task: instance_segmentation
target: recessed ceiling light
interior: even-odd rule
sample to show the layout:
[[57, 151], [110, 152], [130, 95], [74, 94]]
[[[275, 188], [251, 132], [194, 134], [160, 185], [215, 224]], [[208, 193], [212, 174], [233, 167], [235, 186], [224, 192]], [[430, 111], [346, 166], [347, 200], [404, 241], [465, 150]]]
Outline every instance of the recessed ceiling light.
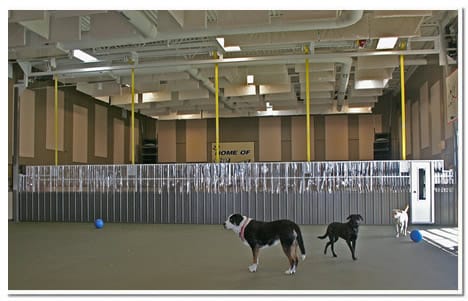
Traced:
[[398, 37], [389, 37], [385, 38], [380, 38], [377, 45], [376, 49], [393, 49], [395, 46], [398, 39]]

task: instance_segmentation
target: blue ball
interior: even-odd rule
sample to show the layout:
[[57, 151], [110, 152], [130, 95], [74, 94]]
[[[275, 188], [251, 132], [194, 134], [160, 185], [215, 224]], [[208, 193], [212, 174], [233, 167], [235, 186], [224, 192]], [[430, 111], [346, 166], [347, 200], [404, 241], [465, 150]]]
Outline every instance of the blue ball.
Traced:
[[410, 237], [412, 241], [418, 243], [416, 242], [420, 242], [423, 238], [423, 237], [421, 233], [418, 229], [414, 229], [416, 230], [412, 230], [410, 234]]
[[99, 229], [103, 228], [104, 224], [103, 220], [101, 219], [96, 219], [94, 223], [96, 228]]

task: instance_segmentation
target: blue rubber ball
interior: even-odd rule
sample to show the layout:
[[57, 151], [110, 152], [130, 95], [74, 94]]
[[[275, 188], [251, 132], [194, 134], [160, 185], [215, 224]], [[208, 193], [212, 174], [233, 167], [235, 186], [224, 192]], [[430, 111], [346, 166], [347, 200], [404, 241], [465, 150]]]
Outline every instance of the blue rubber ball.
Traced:
[[416, 229], [414, 230], [412, 230], [410, 234], [410, 237], [412, 241], [418, 243], [416, 242], [420, 242], [423, 238], [423, 237], [420, 231]]
[[103, 228], [104, 224], [103, 220], [101, 219], [96, 219], [94, 225], [95, 223], [95, 227], [98, 229], [99, 229]]

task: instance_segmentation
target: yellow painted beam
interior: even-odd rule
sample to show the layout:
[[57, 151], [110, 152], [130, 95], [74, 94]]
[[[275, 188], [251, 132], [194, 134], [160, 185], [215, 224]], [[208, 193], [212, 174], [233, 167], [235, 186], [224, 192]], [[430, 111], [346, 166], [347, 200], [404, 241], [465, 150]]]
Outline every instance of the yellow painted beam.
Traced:
[[54, 128], [55, 134], [54, 132], [55, 140], [55, 149], [54, 153], [55, 161], [55, 165], [58, 165], [58, 81], [57, 76], [55, 76], [54, 91]]
[[134, 68], [132, 68], [131, 71], [131, 102], [132, 100], [131, 107], [131, 158], [132, 164], [135, 164], [135, 146], [134, 127], [134, 112], [135, 98], [134, 87], [135, 83], [134, 76]]
[[404, 56], [400, 54], [400, 73], [401, 95], [401, 152], [402, 160], [406, 160], [406, 125], [405, 98], [405, 87], [404, 66]]
[[[215, 124], [216, 132], [216, 138], [215, 149], [216, 147], [215, 154], [215, 162], [218, 163], [220, 162], [220, 158], [219, 151], [220, 150], [219, 145], [219, 73], [218, 71], [219, 67], [217, 63], [215, 65], [215, 116], [216, 120]], [[214, 55], [214, 59], [217, 59], [218, 57], [217, 53], [215, 51]]]
[[[306, 147], [307, 161], [310, 162], [311, 158], [311, 154], [310, 156], [311, 151], [310, 130], [310, 83], [309, 64], [309, 60], [307, 57], [305, 61], [306, 75]], [[306, 46], [304, 50], [305, 54], [309, 54], [309, 48]]]

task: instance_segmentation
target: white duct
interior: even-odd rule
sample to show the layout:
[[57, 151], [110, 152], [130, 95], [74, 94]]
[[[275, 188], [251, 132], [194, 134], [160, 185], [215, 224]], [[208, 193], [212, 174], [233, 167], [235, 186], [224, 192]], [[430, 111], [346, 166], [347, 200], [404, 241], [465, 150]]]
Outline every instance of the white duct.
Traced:
[[351, 72], [352, 60], [351, 58], [338, 58], [336, 61], [342, 64], [341, 68], [341, 72], [338, 85], [337, 96], [337, 111], [341, 111], [344, 101], [349, 81], [350, 73]]
[[280, 32], [303, 31], [312, 30], [335, 29], [348, 27], [358, 22], [363, 17], [363, 10], [345, 11], [335, 19], [318, 21], [307, 23], [308, 22], [281, 24], [273, 24], [233, 28], [226, 29], [221, 26], [217, 27], [209, 28], [205, 30], [188, 32], [174, 33], [175, 32], [167, 33], [160, 32], [157, 37], [157, 40], [165, 39], [201, 37], [220, 36], [228, 35], [245, 34], [276, 32]]

